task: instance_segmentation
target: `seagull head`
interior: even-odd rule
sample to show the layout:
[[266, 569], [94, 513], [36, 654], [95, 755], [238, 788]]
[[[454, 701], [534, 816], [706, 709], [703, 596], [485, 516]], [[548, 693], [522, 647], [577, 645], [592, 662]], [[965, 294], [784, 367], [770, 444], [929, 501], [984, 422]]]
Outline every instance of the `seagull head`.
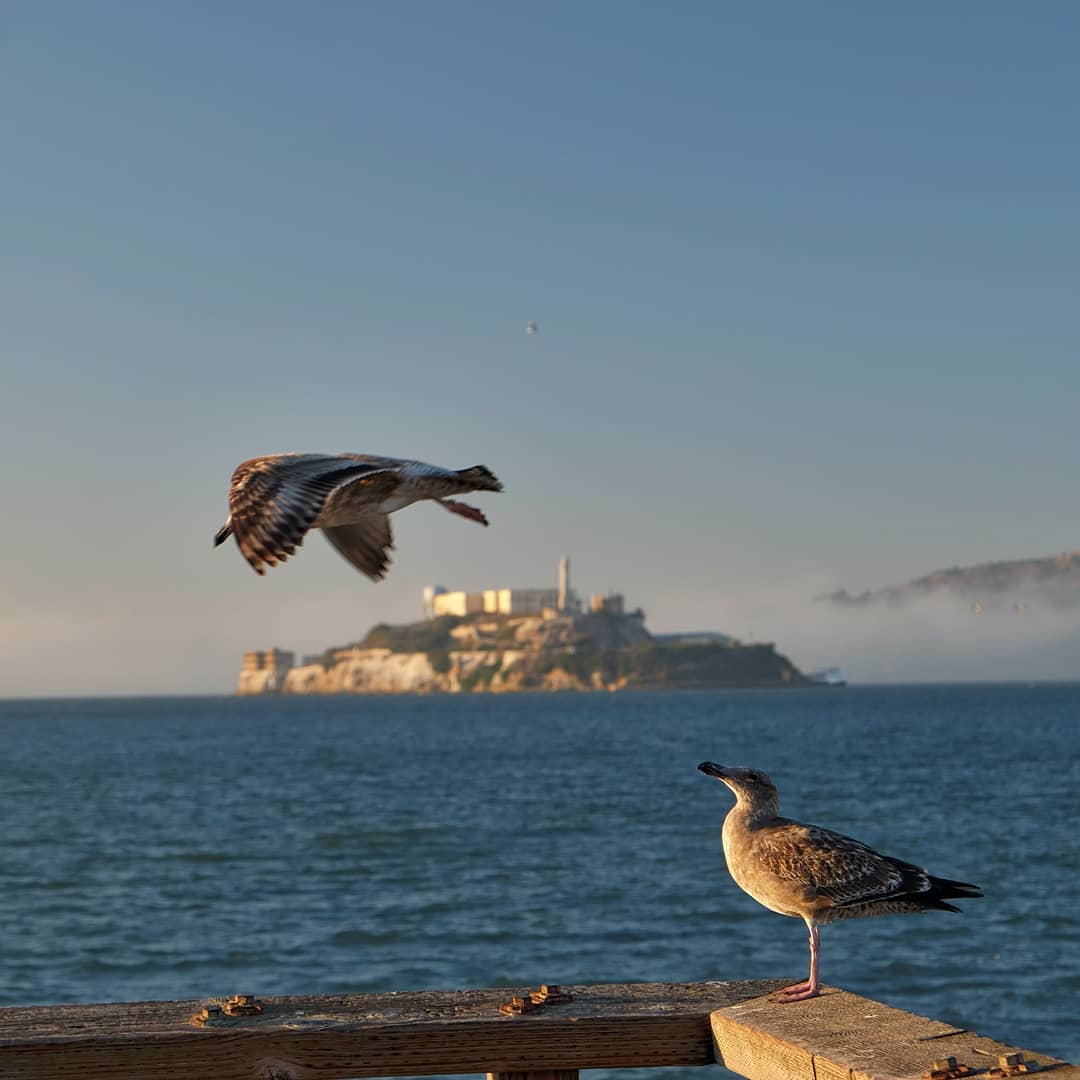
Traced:
[[755, 813], [776, 813], [778, 809], [778, 795], [776, 786], [768, 775], [761, 770], [737, 766], [722, 766], [706, 760], [697, 767], [699, 771], [722, 782], [734, 792], [738, 804]]

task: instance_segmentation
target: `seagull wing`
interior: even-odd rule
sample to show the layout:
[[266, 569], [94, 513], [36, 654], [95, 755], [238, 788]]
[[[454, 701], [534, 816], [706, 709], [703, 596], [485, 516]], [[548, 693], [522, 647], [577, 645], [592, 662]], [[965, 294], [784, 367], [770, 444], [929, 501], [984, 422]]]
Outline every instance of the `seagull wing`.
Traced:
[[388, 514], [372, 512], [358, 521], [339, 526], [323, 527], [322, 532], [335, 549], [354, 566], [374, 581], [380, 581], [385, 575], [390, 563], [387, 551], [393, 548], [392, 532]]
[[762, 836], [755, 853], [774, 874], [786, 880], [808, 885], [832, 907], [850, 907], [926, 892], [930, 886], [929, 874], [920, 867], [884, 856], [858, 841], [827, 829], [780, 820]]
[[332, 493], [339, 487], [362, 475], [381, 471], [387, 467], [379, 461], [363, 461], [344, 456], [308, 454], [283, 454], [251, 459], [240, 464], [233, 473], [229, 494], [230, 524], [241, 552], [258, 574], [264, 574], [266, 565], [273, 567], [294, 553]]

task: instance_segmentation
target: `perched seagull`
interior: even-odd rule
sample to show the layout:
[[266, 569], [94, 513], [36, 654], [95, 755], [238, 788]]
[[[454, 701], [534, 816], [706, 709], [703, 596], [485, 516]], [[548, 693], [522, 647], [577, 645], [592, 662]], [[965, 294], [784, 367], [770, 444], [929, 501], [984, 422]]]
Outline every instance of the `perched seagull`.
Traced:
[[860, 842], [830, 830], [778, 817], [778, 791], [767, 774], [750, 768], [727, 767], [704, 761], [697, 770], [726, 784], [738, 800], [725, 819], [722, 836], [727, 868], [738, 886], [767, 909], [804, 920], [809, 930], [810, 971], [808, 980], [780, 990], [774, 1000], [783, 1004], [819, 995], [819, 926], [844, 919], [929, 910], [960, 911], [946, 899], [982, 897], [976, 885], [931, 876], [927, 871], [911, 863], [880, 854]]
[[213, 539], [216, 547], [234, 534], [239, 549], [258, 575], [294, 554], [309, 529], [319, 528], [340, 554], [375, 582], [385, 576], [390, 561], [387, 552], [393, 545], [389, 514], [418, 501], [429, 498], [453, 513], [487, 526], [489, 521], [479, 509], [451, 499], [451, 495], [473, 491], [502, 491], [502, 483], [483, 465], [456, 471], [415, 461], [359, 454], [310, 454], [284, 453], [253, 458], [240, 464], [233, 473], [229, 493], [229, 517]]

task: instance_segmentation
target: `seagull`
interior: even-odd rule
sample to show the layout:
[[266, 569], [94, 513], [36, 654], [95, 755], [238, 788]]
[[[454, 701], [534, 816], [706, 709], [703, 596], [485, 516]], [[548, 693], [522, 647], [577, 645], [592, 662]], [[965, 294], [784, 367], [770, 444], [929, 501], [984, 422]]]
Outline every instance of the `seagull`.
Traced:
[[860, 842], [833, 831], [779, 817], [777, 788], [767, 774], [758, 770], [703, 762], [697, 770], [726, 784], [738, 800], [725, 819], [722, 837], [727, 868], [738, 886], [758, 902], [774, 912], [803, 919], [809, 931], [810, 967], [809, 979], [780, 990], [773, 1001], [787, 1003], [819, 996], [819, 926], [843, 919], [928, 910], [961, 911], [947, 899], [982, 897], [977, 885], [932, 876], [919, 866], [881, 854]]
[[430, 498], [452, 513], [486, 526], [489, 522], [479, 509], [451, 499], [451, 495], [473, 491], [502, 491], [502, 484], [485, 465], [455, 471], [413, 460], [350, 453], [328, 454], [285, 453], [256, 457], [241, 463], [231, 475], [228, 518], [213, 538], [216, 548], [233, 534], [241, 553], [259, 575], [295, 553], [309, 529], [318, 528], [343, 557], [375, 582], [385, 577], [390, 562], [387, 551], [393, 547], [389, 515], [415, 502]]

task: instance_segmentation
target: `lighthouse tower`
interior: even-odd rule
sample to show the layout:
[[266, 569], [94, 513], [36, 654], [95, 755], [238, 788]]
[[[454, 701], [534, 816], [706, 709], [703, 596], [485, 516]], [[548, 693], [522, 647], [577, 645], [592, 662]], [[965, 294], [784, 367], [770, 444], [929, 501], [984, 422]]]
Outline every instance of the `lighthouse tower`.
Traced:
[[568, 609], [570, 597], [570, 574], [569, 567], [570, 561], [568, 556], [563, 556], [559, 562], [558, 595], [557, 609], [561, 613], [565, 613]]

